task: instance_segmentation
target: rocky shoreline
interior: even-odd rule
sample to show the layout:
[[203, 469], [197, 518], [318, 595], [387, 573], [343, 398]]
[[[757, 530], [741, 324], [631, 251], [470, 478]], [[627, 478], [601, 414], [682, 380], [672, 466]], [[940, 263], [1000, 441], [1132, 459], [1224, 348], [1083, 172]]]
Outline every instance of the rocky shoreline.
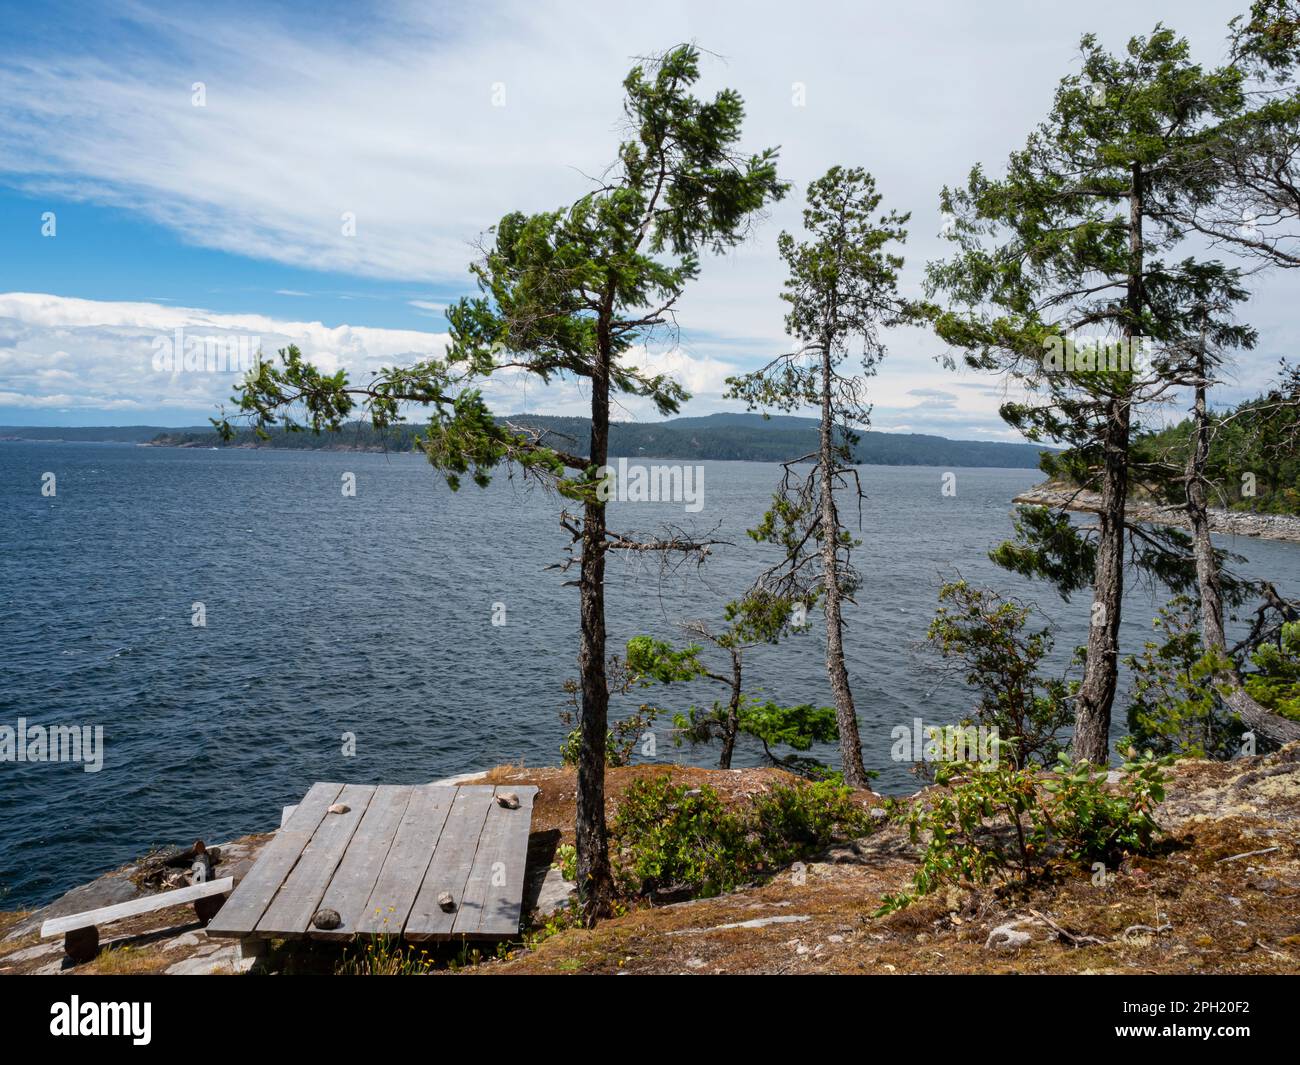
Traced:
[[[1299, 973], [1300, 954], [1300, 744], [1279, 752], [1221, 762], [1185, 760], [1172, 767], [1166, 795], [1154, 812], [1167, 843], [1149, 858], [1127, 858], [1100, 883], [1087, 872], [1046, 881], [1021, 896], [988, 887], [951, 887], [887, 917], [874, 916], [882, 895], [908, 887], [920, 856], [902, 826], [882, 821], [874, 833], [729, 894], [632, 909], [589, 930], [563, 922], [537, 935], [572, 890], [553, 867], [560, 844], [571, 844], [576, 780], [572, 769], [502, 766], [485, 774], [486, 783], [538, 785], [527, 864], [539, 883], [525, 892], [534, 933], [505, 951], [439, 970], [482, 974], [619, 973]], [[94, 960], [73, 966], [57, 940], [38, 939], [43, 918], [145, 893], [136, 864], [111, 873], [32, 913], [0, 913], [0, 974], [130, 973], [205, 974], [246, 972], [252, 963], [226, 941], [209, 939], [188, 907], [143, 915], [108, 927], [112, 934]], [[662, 773], [678, 784], [716, 788], [725, 804], [744, 803], [789, 777], [775, 769], [716, 770], [664, 765], [611, 768], [607, 781], [611, 809], [634, 780]], [[337, 944], [311, 951], [273, 951], [256, 965], [262, 972], [336, 972]], [[270, 836], [266, 833], [225, 844], [214, 874], [241, 877]], [[863, 793], [862, 800], [875, 806], [881, 798]]]
[[[1300, 544], [1300, 516], [1256, 513], [1210, 509], [1209, 518], [1212, 532], [1224, 535], [1252, 537]], [[1084, 513], [1097, 513], [1100, 509], [1100, 499], [1097, 493], [1050, 481], [1035, 486], [1013, 498], [1013, 503], [1053, 507]], [[1182, 507], [1171, 507], [1130, 499], [1127, 505], [1127, 512], [1130, 518], [1142, 523], [1188, 528], [1190, 523]]]

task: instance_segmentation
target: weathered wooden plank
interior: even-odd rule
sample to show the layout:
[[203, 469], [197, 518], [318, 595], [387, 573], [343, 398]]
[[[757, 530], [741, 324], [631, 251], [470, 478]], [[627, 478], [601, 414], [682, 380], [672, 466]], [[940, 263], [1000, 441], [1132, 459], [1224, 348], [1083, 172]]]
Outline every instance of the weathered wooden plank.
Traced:
[[331, 939], [351, 937], [356, 931], [357, 924], [366, 911], [367, 904], [400, 826], [414, 789], [410, 786], [379, 785], [350, 841], [321, 901], [319, 908], [336, 910], [342, 921], [336, 929], [325, 930], [308, 927], [310, 937]]
[[362, 913], [356, 921], [355, 930], [359, 933], [400, 935], [431, 861], [458, 789], [452, 786], [426, 784], [414, 787], [394, 839]]
[[281, 828], [262, 850], [257, 860], [220, 911], [209, 923], [206, 929], [208, 935], [222, 937], [239, 937], [251, 934], [284, 881], [299, 860], [303, 850], [326, 815], [327, 807], [336, 800], [343, 787], [341, 783], [315, 783]]
[[326, 815], [302, 851], [300, 858], [256, 925], [257, 934], [265, 936], [299, 936], [305, 934], [333, 875], [375, 791], [374, 785], [345, 785], [335, 800], [349, 807], [346, 813]]
[[508, 785], [495, 788], [495, 794], [512, 793], [519, 797], [519, 809], [507, 809], [492, 799], [452, 931], [455, 936], [503, 937], [518, 933], [532, 810], [537, 787]]
[[[405, 926], [405, 934], [408, 939], [417, 940], [451, 935], [482, 830], [493, 801], [494, 788], [490, 786], [465, 785], [459, 787], [446, 823]], [[450, 892], [457, 908], [450, 912], [443, 911], [437, 901], [442, 892]]]
[[62, 935], [71, 930], [111, 923], [124, 918], [192, 902], [199, 899], [232, 891], [233, 878], [225, 877], [220, 879], [196, 884], [135, 899], [82, 913], [53, 918], [44, 922], [41, 928], [41, 938], [47, 938]]

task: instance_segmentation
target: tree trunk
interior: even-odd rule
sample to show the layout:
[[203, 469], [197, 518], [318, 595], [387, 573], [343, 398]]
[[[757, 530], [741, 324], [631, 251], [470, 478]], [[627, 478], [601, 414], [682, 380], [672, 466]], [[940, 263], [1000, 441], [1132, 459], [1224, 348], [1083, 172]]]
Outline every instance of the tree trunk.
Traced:
[[1216, 686], [1225, 703], [1251, 730], [1280, 746], [1300, 738], [1300, 723], [1275, 714], [1260, 704], [1245, 691], [1240, 675], [1228, 656], [1225, 631], [1221, 579], [1211, 540], [1205, 486], [1205, 473], [1209, 450], [1209, 420], [1206, 397], [1207, 368], [1203, 350], [1198, 359], [1194, 409], [1196, 432], [1189, 452], [1186, 469], [1186, 509], [1191, 527], [1200, 599], [1202, 645], [1206, 652], [1219, 654], [1230, 666], [1215, 675]]
[[855, 788], [868, 788], [868, 780], [862, 757], [856, 710], [849, 684], [843, 649], [843, 627], [838, 562], [839, 524], [833, 495], [835, 460], [833, 452], [833, 431], [831, 393], [832, 368], [830, 342], [822, 344], [822, 390], [819, 462], [820, 472], [820, 519], [822, 528], [823, 602], [827, 635], [826, 665], [835, 705], [845, 784]]
[[732, 675], [730, 683], [731, 692], [727, 717], [725, 722], [719, 766], [722, 769], [730, 769], [735, 744], [738, 732], [738, 717], [742, 686], [741, 661], [739, 650], [733, 647], [729, 649], [732, 661]]
[[[1125, 521], [1131, 412], [1129, 395], [1115, 393], [1108, 402], [1102, 443], [1103, 459], [1098, 541], [1093, 583], [1093, 597], [1084, 673], [1076, 700], [1076, 716], [1073, 749], [1074, 758], [1102, 766], [1108, 762], [1111, 715], [1118, 679], [1120, 626], [1124, 580], [1125, 546]], [[1134, 340], [1139, 337], [1143, 304], [1143, 176], [1140, 164], [1133, 164], [1130, 198], [1129, 242], [1130, 257], [1126, 299], [1127, 319], [1122, 330], [1132, 357]]]
[[[593, 497], [584, 503], [581, 567], [579, 584], [581, 607], [581, 638], [579, 659], [581, 702], [576, 808], [577, 885], [584, 920], [589, 926], [610, 913], [612, 881], [608, 850], [604, 794], [608, 716], [604, 588], [606, 522], [605, 503]], [[609, 414], [609, 361], [607, 345], [603, 344], [592, 375], [592, 416], [590, 458], [597, 471], [607, 463]]]
[[1127, 454], [1131, 414], [1126, 397], [1115, 397], [1110, 404], [1104, 443], [1104, 461], [1099, 519], [1100, 525], [1093, 585], [1093, 595], [1084, 674], [1078, 693], [1073, 748], [1074, 757], [1100, 766], [1108, 763], [1111, 714], [1118, 681], [1119, 635], [1124, 579], [1125, 547], [1125, 517], [1128, 473]]

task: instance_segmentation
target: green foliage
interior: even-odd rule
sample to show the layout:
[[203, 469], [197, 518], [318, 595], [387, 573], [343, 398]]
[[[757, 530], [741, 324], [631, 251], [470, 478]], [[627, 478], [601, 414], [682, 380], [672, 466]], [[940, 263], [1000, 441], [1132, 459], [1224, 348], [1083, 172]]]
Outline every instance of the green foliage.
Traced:
[[[785, 561], [770, 575], [769, 588], [786, 598], [810, 604], [820, 599], [825, 578], [820, 550], [829, 537], [837, 546], [838, 563], [834, 579], [844, 597], [851, 597], [857, 581], [848, 559], [857, 542], [836, 515], [833, 528], [823, 528], [822, 483], [836, 489], [855, 481], [850, 466], [858, 437], [854, 427], [869, 425], [870, 411], [864, 380], [874, 374], [885, 352], [880, 329], [917, 319], [917, 308], [897, 294], [897, 281], [904, 260], [889, 247], [905, 241], [908, 215], [878, 212], [881, 199], [874, 178], [863, 169], [835, 166], [809, 185], [803, 220], [809, 239], [801, 242], [783, 231], [777, 245], [789, 271], [782, 297], [790, 306], [785, 325], [795, 347], [759, 371], [728, 379], [728, 396], [745, 400], [751, 409], [795, 410], [812, 404], [822, 409], [830, 442], [814, 453], [818, 460], [802, 478], [792, 471], [793, 464], [813, 457], [811, 442], [790, 458], [783, 482], [761, 522], [748, 533], [756, 541], [780, 546]], [[853, 374], [838, 370], [855, 344], [861, 346], [861, 364]]]
[[[610, 656], [606, 666], [606, 687], [610, 697], [620, 697], [649, 686], [655, 679], [645, 671], [652, 668], [665, 669], [670, 667], [656, 664], [651, 657], [649, 645], [635, 641], [629, 643], [628, 657]], [[639, 739], [652, 728], [660, 713], [658, 707], [643, 703], [606, 729], [606, 766], [625, 766], [629, 764]], [[562, 684], [566, 697], [559, 714], [562, 724], [575, 725], [580, 709], [581, 686], [577, 680], [568, 677]], [[578, 764], [581, 746], [581, 730], [575, 727], [566, 734], [560, 749], [562, 764], [573, 767]]]
[[[905, 241], [908, 216], [892, 212], [876, 215], [881, 200], [873, 177], [862, 169], [835, 166], [809, 185], [803, 222], [810, 239], [801, 242], [785, 231], [778, 237], [778, 249], [789, 270], [782, 297], [791, 307], [786, 317], [786, 331], [800, 348], [761, 371], [729, 379], [729, 395], [746, 400], [750, 406], [788, 410], [822, 403], [825, 382], [823, 356], [838, 366], [855, 339], [863, 345], [862, 373], [871, 375], [884, 351], [877, 332], [881, 326], [907, 321], [914, 312], [896, 293], [902, 257], [887, 250], [888, 245]], [[833, 382], [833, 419], [843, 425], [847, 443], [852, 443], [848, 422], [864, 423], [869, 413], [860, 395], [858, 378], [836, 376]]]
[[[606, 732], [606, 765], [611, 768], [630, 765], [638, 740], [652, 728], [658, 714], [657, 708], [643, 704], [640, 709], [617, 721]], [[578, 765], [581, 747], [580, 729], [574, 728], [566, 734], [560, 746], [561, 764], [570, 767]], [[572, 724], [573, 712], [566, 710], [561, 712], [562, 720], [567, 724]]]
[[[812, 779], [829, 779], [838, 775], [818, 760], [793, 754], [779, 755], [772, 747], [786, 746], [797, 752], [807, 751], [816, 743], [834, 743], [838, 738], [838, 727], [834, 708], [809, 704], [787, 706], [742, 695], [737, 708], [737, 732], [759, 740], [769, 761], [776, 766]], [[686, 712], [673, 715], [677, 743], [705, 744], [722, 737], [729, 708], [716, 699], [710, 708], [690, 707]]]
[[776, 756], [771, 747], [786, 746], [797, 752], [808, 751], [814, 743], [833, 743], [838, 740], [839, 732], [834, 707], [803, 704], [784, 706], [768, 700], [761, 702], [747, 698], [740, 707], [740, 731], [756, 738], [762, 743], [765, 753], [774, 764], [805, 776], [821, 779], [830, 773], [827, 767], [814, 759], [798, 757], [794, 755]]
[[837, 840], [859, 838], [871, 830], [871, 819], [854, 798], [851, 789], [837, 782], [828, 780], [794, 786], [779, 785], [755, 799], [748, 815], [758, 853], [765, 865], [784, 865], [823, 850]]
[[[1049, 115], [1007, 161], [1005, 176], [994, 177], [977, 164], [962, 188], [945, 188], [940, 200], [954, 254], [928, 267], [927, 294], [949, 302], [928, 312], [937, 332], [972, 367], [1014, 378], [1022, 398], [1002, 405], [1002, 418], [1032, 440], [1053, 440], [1069, 449], [1046, 464], [1086, 487], [1097, 487], [1107, 469], [1111, 485], [1121, 483], [1127, 466], [1130, 427], [1186, 373], [1178, 366], [1178, 352], [1192, 341], [1217, 351], [1254, 345], [1255, 331], [1235, 320], [1231, 310], [1248, 296], [1239, 271], [1214, 260], [1187, 257], [1182, 214], [1218, 188], [1210, 171], [1185, 163], [1213, 128], [1244, 112], [1243, 72], [1230, 66], [1207, 69], [1193, 62], [1187, 41], [1161, 25], [1149, 35], [1135, 37], [1118, 53], [1107, 52], [1093, 34], [1082, 38], [1080, 70], [1060, 80]], [[992, 552], [994, 561], [1019, 573], [1050, 580], [1064, 596], [1091, 585], [1099, 561], [1097, 533], [1074, 530], [1064, 515], [1022, 509], [1015, 541]], [[1127, 364], [1061, 368], [1045, 357], [1054, 344], [1088, 338], [1130, 341]], [[1146, 538], [1134, 564], [1159, 569], [1175, 588], [1189, 586], [1178, 538], [1161, 533]], [[1090, 676], [1104, 676], [1115, 664], [1106, 648], [1107, 661], [1088, 663]], [[1110, 566], [1118, 546], [1104, 544]]]
[[1245, 674], [1244, 682], [1247, 693], [1269, 710], [1295, 720], [1300, 720], [1300, 622], [1283, 623], [1278, 644], [1262, 644], [1251, 658], [1256, 671]]
[[1231, 20], [1233, 50], [1234, 56], [1265, 70], [1283, 76], [1293, 67], [1300, 65], [1300, 4], [1295, 0], [1253, 0], [1248, 15], [1238, 16]]
[[944, 584], [939, 593], [940, 605], [927, 633], [930, 646], [960, 670], [964, 679], [980, 696], [974, 712], [979, 724], [996, 729], [1000, 740], [1013, 742], [1005, 745], [1004, 756], [1009, 754], [1017, 768], [1035, 762], [1046, 766], [1053, 763], [1062, 747], [1056, 735], [1071, 723], [1070, 688], [1063, 679], [1041, 677], [1036, 670], [1054, 646], [1049, 629], [1026, 632], [1031, 610], [1029, 606], [1003, 598], [991, 590], [974, 588], [962, 580]]
[[728, 809], [715, 789], [705, 785], [696, 788], [674, 784], [667, 775], [640, 780], [629, 787], [620, 801], [611, 832], [614, 859], [620, 882], [629, 894], [642, 895], [664, 888], [687, 887], [696, 895], [707, 896], [730, 891], [796, 859], [817, 853], [837, 840], [858, 837], [871, 830], [870, 819], [845, 786], [829, 782], [777, 786], [739, 810]]
[[1020, 506], [1012, 525], [1016, 536], [989, 552], [990, 559], [1003, 568], [1027, 577], [1041, 579], [1052, 583], [1064, 600], [1068, 601], [1071, 595], [1089, 587], [1096, 556], [1095, 544], [1079, 531], [1067, 513], [1036, 506]]
[[1104, 776], [1088, 763], [1072, 763], [1067, 755], [1058, 756], [1057, 776], [1042, 783], [1049, 798], [1043, 805], [1042, 837], [1045, 849], [1057, 849], [1069, 860], [1076, 863], [1099, 861], [1116, 866], [1125, 853], [1148, 853], [1159, 830], [1154, 818], [1154, 809], [1165, 797], [1167, 759], [1148, 753], [1128, 758], [1121, 766], [1122, 778], [1113, 791], [1106, 786]]
[[647, 894], [661, 888], [687, 884], [697, 895], [710, 896], [731, 890], [746, 880], [752, 865], [752, 848], [743, 821], [725, 807], [716, 791], [706, 785], [696, 789], [674, 784], [666, 775], [636, 781], [623, 793], [611, 830], [611, 854], [619, 881], [630, 894]]
[[1052, 862], [1117, 864], [1125, 853], [1148, 853], [1158, 830], [1152, 811], [1165, 796], [1163, 771], [1168, 759], [1156, 759], [1148, 751], [1141, 759], [1124, 762], [1121, 782], [1111, 790], [1088, 762], [1073, 763], [1065, 753], [1059, 754], [1054, 776], [1040, 780], [1037, 769], [1018, 769], [1006, 758], [972, 772], [967, 762], [939, 762], [935, 781], [943, 788], [896, 809], [896, 820], [907, 827], [912, 843], [925, 843], [920, 867], [914, 877], [912, 892], [884, 896], [877, 915], [900, 909], [945, 885], [979, 885], [994, 881], [1024, 885], [1047, 871]]
[[645, 682], [669, 683], [694, 679], [702, 673], [703, 668], [699, 661], [700, 646], [692, 644], [678, 651], [665, 641], [643, 635], [630, 638], [626, 646], [626, 661], [629, 668]]
[[1181, 595], [1162, 608], [1152, 624], [1164, 639], [1146, 642], [1142, 653], [1124, 659], [1133, 676], [1127, 719], [1131, 745], [1165, 756], [1228, 759], [1239, 751], [1243, 726], [1217, 695], [1213, 680], [1231, 665], [1225, 657], [1203, 651], [1196, 605]]
[[571, 882], [576, 881], [577, 873], [577, 855], [576, 848], [570, 844], [561, 844], [556, 849], [553, 867], [559, 870], [563, 880]]
[[643, 635], [628, 640], [626, 661], [641, 683], [670, 684], [706, 680], [721, 686], [726, 694], [705, 707], [693, 705], [673, 715], [675, 744], [706, 744], [720, 740], [723, 748], [720, 765], [727, 769], [736, 737], [742, 733], [759, 739], [769, 760], [793, 772], [816, 778], [827, 776], [831, 771], [815, 759], [776, 754], [771, 748], [785, 746], [796, 752], [808, 751], [815, 742], [833, 742], [839, 737], [834, 708], [807, 705], [783, 706], [744, 690], [744, 662], [747, 651], [764, 644], [773, 644], [802, 627], [793, 622], [797, 602], [758, 588], [725, 606], [726, 627], [716, 632], [698, 621], [684, 627], [726, 657], [723, 665], [710, 664], [701, 645], [694, 642], [678, 649], [667, 642]]
[[[701, 251], [722, 252], [744, 241], [751, 217], [788, 188], [776, 176], [776, 149], [745, 155], [736, 151], [744, 116], [743, 100], [726, 88], [705, 101], [691, 94], [700, 75], [698, 49], [682, 45], [634, 67], [623, 82], [626, 137], [597, 186], [568, 206], [532, 214], [508, 212], [492, 230], [482, 258], [470, 267], [479, 295], [463, 298], [448, 309], [450, 341], [446, 357], [381, 369], [366, 383], [351, 382], [345, 371], [325, 375], [291, 346], [279, 352], [279, 362], [263, 361], [240, 383], [234, 402], [260, 435], [276, 424], [289, 431], [336, 432], [351, 418], [365, 417], [377, 431], [402, 423], [411, 407], [423, 408], [430, 417], [417, 446], [455, 489], [466, 475], [481, 486], [503, 461], [518, 464], [573, 499], [589, 499], [599, 461], [555, 447], [545, 435], [494, 418], [481, 395], [483, 381], [504, 368], [521, 369], [546, 383], [561, 377], [591, 380], [594, 412], [606, 417], [609, 390], [650, 399], [662, 414], [675, 413], [687, 393], [668, 375], [642, 372], [625, 359], [665, 324], [688, 283], [698, 275]], [[226, 439], [235, 432], [224, 415], [213, 422]]]
[[365, 937], [347, 946], [344, 956], [335, 970], [335, 975], [428, 975], [436, 969], [435, 961], [426, 950], [414, 945], [403, 943], [399, 935], [381, 935], [373, 937]]
[[[1205, 469], [1206, 480], [1213, 486], [1210, 504], [1259, 513], [1300, 514], [1300, 400], [1277, 393], [1249, 400], [1215, 418]], [[1183, 469], [1194, 430], [1194, 421], [1190, 419], [1145, 435], [1134, 442], [1133, 454], [1135, 461], [1153, 469], [1160, 463], [1177, 471]], [[1185, 484], [1180, 475], [1150, 486], [1152, 496], [1160, 503], [1181, 504], [1185, 502]]]

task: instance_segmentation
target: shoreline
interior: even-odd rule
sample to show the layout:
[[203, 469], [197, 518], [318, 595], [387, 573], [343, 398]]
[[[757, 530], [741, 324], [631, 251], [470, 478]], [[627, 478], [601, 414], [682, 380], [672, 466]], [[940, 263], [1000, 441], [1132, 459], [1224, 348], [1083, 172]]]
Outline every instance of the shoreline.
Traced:
[[[1212, 533], [1230, 536], [1245, 536], [1260, 539], [1300, 544], [1300, 515], [1262, 514], [1211, 508], [1208, 513]], [[1098, 493], [1066, 486], [1049, 480], [1013, 497], [1013, 504], [1055, 507], [1081, 513], [1096, 513], [1100, 510]], [[1186, 528], [1190, 527], [1187, 515], [1181, 506], [1163, 506], [1130, 499], [1125, 510], [1129, 517], [1141, 523]]]
[[[523, 935], [464, 967], [444, 959], [439, 971], [488, 974], [609, 973], [933, 973], [1288, 973], [1296, 973], [1295, 903], [1300, 894], [1296, 849], [1287, 845], [1300, 821], [1300, 744], [1276, 752], [1221, 762], [1187, 759], [1173, 765], [1154, 817], [1172, 848], [1144, 857], [1127, 856], [1107, 873], [1103, 892], [1085, 868], [1034, 885], [1028, 897], [1003, 898], [990, 887], [946, 886], [896, 914], [867, 916], [886, 894], [910, 889], [921, 858], [904, 827], [876, 815], [873, 829], [729, 892], [661, 902], [643, 900], [591, 932], [562, 917], [574, 890], [558, 869], [561, 844], [573, 845], [575, 770], [501, 765], [487, 772], [488, 782], [539, 787], [531, 828], [525, 907], [531, 915]], [[108, 926], [97, 957], [74, 965], [57, 937], [41, 939], [40, 926], [47, 917], [153, 893], [162, 886], [139, 874], [161, 868], [146, 858], [79, 886], [42, 910], [0, 913], [0, 975], [245, 973], [256, 964], [228, 940], [208, 937], [187, 906], [125, 918]], [[725, 806], [738, 806], [792, 777], [770, 767], [729, 771], [658, 764], [610, 769], [606, 804], [613, 808], [636, 781], [665, 775], [679, 786], [715, 788]], [[346, 948], [315, 952], [272, 950], [256, 965], [263, 972], [338, 973]], [[274, 833], [264, 832], [219, 845], [215, 873], [241, 881]], [[1152, 897], [1159, 897], [1165, 926], [1150, 931]], [[857, 800], [876, 810], [881, 796], [861, 792]]]

